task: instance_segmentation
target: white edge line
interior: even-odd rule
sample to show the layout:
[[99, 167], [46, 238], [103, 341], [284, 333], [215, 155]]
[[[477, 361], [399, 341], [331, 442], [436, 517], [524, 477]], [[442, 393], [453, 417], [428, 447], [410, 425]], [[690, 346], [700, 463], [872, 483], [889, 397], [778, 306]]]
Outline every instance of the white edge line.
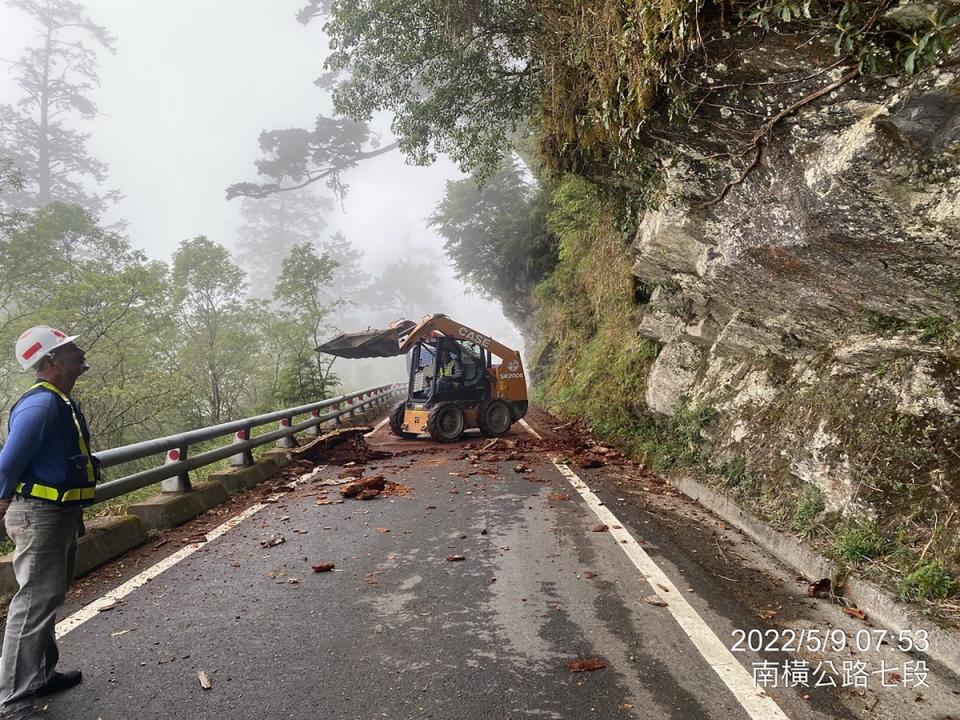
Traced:
[[383, 419], [369, 432], [364, 435], [364, 437], [369, 437], [386, 424], [389, 420], [389, 415]]
[[[553, 457], [552, 462], [604, 524], [608, 526], [609, 532], [642, 574], [658, 597], [666, 603], [668, 610], [707, 662], [719, 676], [751, 718], [755, 720], [789, 720], [787, 716], [771, 697], [755, 685], [753, 677], [740, 663], [679, 591], [673, 583], [617, 518], [573, 471], [559, 459]], [[539, 440], [543, 438], [521, 418], [520, 423]]]
[[204, 541], [190, 544], [154, 565], [57, 623], [55, 633], [57, 640], [94, 617], [105, 607], [109, 607], [192, 554], [214, 540], [220, 537], [263, 508], [264, 504], [258, 503], [240, 513], [206, 534]]

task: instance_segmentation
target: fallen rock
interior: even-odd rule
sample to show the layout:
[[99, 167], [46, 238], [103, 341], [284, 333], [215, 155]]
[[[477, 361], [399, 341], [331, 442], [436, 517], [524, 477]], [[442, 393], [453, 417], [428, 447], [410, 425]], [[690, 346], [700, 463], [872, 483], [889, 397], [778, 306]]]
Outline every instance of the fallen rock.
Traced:
[[375, 491], [374, 496], [385, 488], [385, 480], [383, 475], [376, 475], [368, 478], [359, 479], [355, 482], [348, 483], [342, 486], [339, 491], [342, 496], [346, 498], [356, 497], [367, 491]]
[[570, 661], [568, 663], [568, 670], [571, 672], [588, 672], [603, 669], [606, 667], [606, 663], [598, 658], [587, 658]]

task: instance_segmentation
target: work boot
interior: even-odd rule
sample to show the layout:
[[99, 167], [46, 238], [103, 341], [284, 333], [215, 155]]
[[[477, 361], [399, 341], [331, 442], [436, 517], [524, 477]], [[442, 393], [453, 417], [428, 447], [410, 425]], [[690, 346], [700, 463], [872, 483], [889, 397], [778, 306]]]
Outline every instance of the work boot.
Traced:
[[66, 690], [78, 684], [82, 681], [82, 672], [78, 670], [62, 672], [55, 671], [49, 680], [35, 691], [35, 696], [40, 697], [45, 696]]
[[0, 712], [0, 720], [41, 720], [42, 716], [30, 705], [26, 705], [15, 709], [7, 710]]

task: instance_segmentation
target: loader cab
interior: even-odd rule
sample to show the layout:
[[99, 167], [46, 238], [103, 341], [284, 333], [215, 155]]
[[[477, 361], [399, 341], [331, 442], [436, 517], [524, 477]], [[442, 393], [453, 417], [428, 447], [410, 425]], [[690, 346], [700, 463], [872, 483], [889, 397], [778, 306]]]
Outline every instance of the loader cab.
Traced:
[[428, 340], [417, 344], [411, 353], [408, 397], [411, 401], [430, 404], [449, 401], [474, 404], [490, 396], [490, 386], [487, 371], [491, 364], [490, 353], [471, 342], [442, 337]]

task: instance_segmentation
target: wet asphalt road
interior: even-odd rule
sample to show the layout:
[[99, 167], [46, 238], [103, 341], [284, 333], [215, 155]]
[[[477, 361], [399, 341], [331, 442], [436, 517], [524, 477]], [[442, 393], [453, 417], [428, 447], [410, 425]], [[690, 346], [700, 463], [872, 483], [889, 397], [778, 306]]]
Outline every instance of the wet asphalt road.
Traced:
[[[546, 457], [527, 462], [535, 472], [519, 476], [510, 461], [497, 463], [500, 477], [449, 475], [471, 469], [455, 447], [446, 452], [381, 461], [376, 471], [412, 490], [409, 494], [317, 506], [316, 492], [338, 499], [336, 489], [310, 486], [279, 500], [61, 639], [62, 667], [82, 667], [86, 679], [79, 688], [51, 699], [46, 711], [51, 719], [98, 720], [168, 718], [464, 718], [719, 718], [737, 720], [748, 716], [665, 609], [642, 602], [652, 590], [608, 533], [589, 531], [599, 522]], [[791, 692], [775, 696], [791, 717], [846, 717], [827, 697], [816, 709]], [[738, 612], [693, 592], [688, 599], [719, 633], [727, 633]], [[598, 657], [607, 667], [593, 672], [570, 672], [569, 661]], [[663, 561], [684, 591], [694, 580], [665, 556]], [[210, 675], [214, 687], [204, 691], [197, 678], [200, 670]], [[312, 564], [335, 562], [335, 571], [316, 574]], [[280, 534], [286, 542], [264, 549], [260, 542]], [[334, 477], [339, 468], [329, 467], [323, 476]]]

